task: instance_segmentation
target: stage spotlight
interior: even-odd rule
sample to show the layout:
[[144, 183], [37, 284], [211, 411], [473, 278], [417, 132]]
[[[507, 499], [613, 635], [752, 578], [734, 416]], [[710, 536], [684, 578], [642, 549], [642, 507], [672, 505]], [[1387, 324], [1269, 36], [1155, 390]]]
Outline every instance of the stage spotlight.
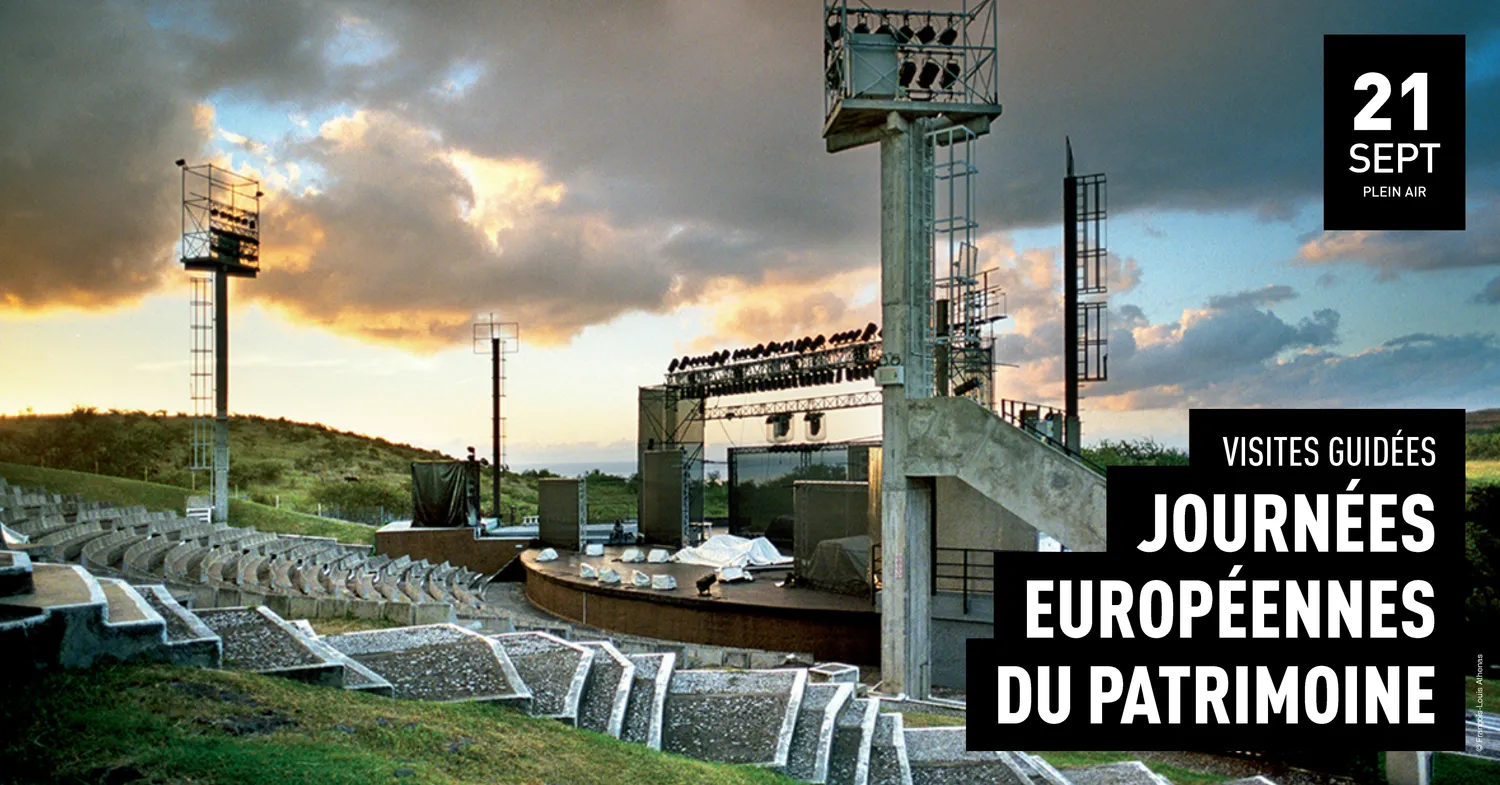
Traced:
[[937, 33], [931, 22], [931, 19], [929, 15], [925, 26], [916, 33], [917, 40], [922, 44], [928, 44], [932, 42], [937, 35]]
[[903, 88], [909, 88], [917, 72], [917, 66], [914, 60], [908, 59], [901, 63], [898, 73], [898, 79], [899, 85]]
[[902, 43], [906, 43], [912, 40], [915, 34], [910, 24], [909, 16], [903, 17], [903, 24], [898, 30], [898, 42]]
[[821, 441], [825, 439], [827, 434], [824, 419], [824, 413], [820, 412], [809, 412], [804, 415], [805, 431], [806, 437], [808, 441]]
[[976, 389], [980, 386], [981, 382], [980, 378], [970, 378], [953, 388], [953, 396], [962, 396]]
[[868, 323], [862, 334], [861, 341], [869, 341], [878, 330], [877, 324], [873, 323]]
[[757, 359], [765, 354], [765, 344], [757, 344], [751, 351], [751, 359]]
[[675, 357], [669, 364], [668, 372], [670, 373], [675, 372], [678, 366], [678, 361]]
[[858, 34], [869, 34], [871, 31], [867, 19], [862, 13], [856, 26], [853, 30], [853, 33]]
[[829, 40], [834, 41], [841, 39], [842, 35], [842, 27], [838, 16], [836, 15], [829, 18], [829, 22], [827, 27]]
[[880, 17], [881, 23], [875, 30], [875, 34], [888, 36], [892, 35], [894, 31], [886, 17]]
[[949, 89], [958, 79], [960, 75], [960, 65], [956, 60], [950, 58], [943, 67], [943, 71], [940, 83], [941, 88], [945, 90]]
[[935, 61], [928, 59], [923, 65], [917, 80], [919, 87], [923, 89], [929, 89], [936, 79], [941, 69]]
[[824, 335], [820, 334], [814, 338], [813, 347], [816, 350], [824, 347], [826, 340]]
[[958, 31], [956, 27], [956, 23], [954, 17], [949, 17], [948, 22], [948, 27], [939, 35], [938, 40], [941, 45], [948, 46], [954, 44], [958, 37]]

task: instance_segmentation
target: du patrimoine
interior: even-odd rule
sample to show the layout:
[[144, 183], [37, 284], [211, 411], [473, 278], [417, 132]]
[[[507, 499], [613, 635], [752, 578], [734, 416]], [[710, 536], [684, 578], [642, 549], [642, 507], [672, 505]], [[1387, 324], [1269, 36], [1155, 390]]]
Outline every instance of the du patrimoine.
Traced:
[[1090, 724], [1145, 724], [1250, 725], [1342, 722], [1346, 724], [1433, 724], [1433, 666], [1347, 666], [1337, 669], [1328, 666], [1272, 668], [1264, 666], [1233, 667], [1172, 665], [1136, 666], [1126, 674], [1114, 666], [1089, 666], [1086, 675], [1068, 666], [1043, 666], [1036, 669], [1036, 684], [1027, 668], [1001, 665], [998, 669], [998, 722], [1003, 725], [1026, 722], [1034, 709], [1041, 720], [1054, 725], [1066, 721], [1073, 710], [1074, 680], [1087, 679], [1088, 708]]

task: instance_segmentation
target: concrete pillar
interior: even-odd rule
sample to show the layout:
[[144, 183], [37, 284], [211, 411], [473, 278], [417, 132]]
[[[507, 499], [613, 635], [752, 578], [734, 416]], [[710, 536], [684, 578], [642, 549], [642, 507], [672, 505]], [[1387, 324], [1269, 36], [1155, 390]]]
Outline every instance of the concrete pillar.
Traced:
[[1385, 762], [1385, 778], [1388, 785], [1430, 785], [1432, 771], [1432, 751], [1387, 751]]
[[229, 484], [228, 479], [229, 454], [228, 375], [228, 272], [219, 268], [214, 274], [216, 292], [214, 297], [215, 319], [214, 325], [215, 347], [215, 397], [216, 413], [214, 451], [214, 522], [228, 523]]
[[[905, 473], [907, 402], [907, 388], [902, 383], [883, 386], [882, 535], [882, 675], [884, 691], [926, 698], [929, 688], [931, 550], [931, 489], [926, 480], [910, 480]], [[929, 167], [920, 165], [930, 151], [922, 135], [927, 121], [909, 121], [892, 112], [880, 143], [881, 169], [882, 349], [888, 365], [899, 359], [907, 383], [914, 384], [923, 377], [922, 356], [912, 353], [912, 284], [918, 260], [927, 260], [925, 221], [931, 217], [920, 215], [920, 177], [930, 177]]]

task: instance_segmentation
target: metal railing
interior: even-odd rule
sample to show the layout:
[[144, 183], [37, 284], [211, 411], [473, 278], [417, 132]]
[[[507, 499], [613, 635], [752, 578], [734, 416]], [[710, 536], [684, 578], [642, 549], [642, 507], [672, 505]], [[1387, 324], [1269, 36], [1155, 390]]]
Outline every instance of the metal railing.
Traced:
[[1102, 476], [1106, 468], [1086, 457], [1080, 450], [1071, 450], [1067, 444], [1067, 418], [1063, 410], [1037, 403], [1008, 399], [1001, 399], [996, 402], [996, 413], [1006, 422], [1072, 457]]
[[932, 593], [947, 592], [962, 594], [963, 612], [968, 614], [970, 606], [969, 601], [971, 595], [993, 595], [995, 591], [995, 551], [963, 548], [936, 548], [934, 556], [932, 575]]
[[[983, 595], [992, 596], [995, 592], [995, 550], [959, 548], [936, 548], [934, 555], [931, 583], [931, 593], [946, 592], [957, 593], [962, 596], [964, 614], [969, 613], [971, 596]], [[883, 583], [881, 579], [883, 560], [881, 543], [873, 543], [871, 551], [871, 574], [877, 588]]]

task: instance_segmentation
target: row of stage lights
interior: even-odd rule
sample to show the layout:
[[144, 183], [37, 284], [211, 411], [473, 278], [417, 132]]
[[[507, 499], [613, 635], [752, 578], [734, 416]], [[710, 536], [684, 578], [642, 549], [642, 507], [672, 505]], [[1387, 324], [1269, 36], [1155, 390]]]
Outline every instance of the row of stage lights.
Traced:
[[235, 214], [228, 210], [211, 209], [210, 214], [213, 218], [225, 223], [233, 224], [253, 230], [256, 228], [256, 220], [242, 215]]
[[777, 391], [781, 390], [863, 380], [873, 378], [878, 361], [871, 361], [834, 369], [821, 369], [780, 374], [768, 378], [694, 386], [680, 387], [682, 397], [690, 399]]
[[[942, 46], [953, 46], [957, 41], [959, 36], [957, 15], [949, 15], [947, 19], [947, 27], [939, 33], [934, 26], [931, 13], [927, 15], [925, 26], [918, 30], [913, 29], [910, 22], [911, 14], [903, 14], [903, 24], [898, 28], [893, 27], [889, 15], [878, 15], [879, 26], [872, 31], [870, 24], [870, 14], [861, 12], [855, 15], [856, 24], [850, 32], [857, 34], [890, 35], [898, 44], [905, 45], [911, 44], [930, 45], [935, 40]], [[842, 39], [842, 22], [838, 14], [829, 17], [828, 24], [829, 41], [834, 41]]]
[[755, 346], [732, 350], [721, 350], [704, 356], [686, 356], [672, 359], [668, 368], [668, 373], [700, 367], [713, 367], [744, 360], [755, 360], [780, 355], [820, 350], [828, 346], [840, 346], [845, 344], [869, 341], [881, 332], [876, 324], [870, 322], [865, 328], [836, 333], [830, 338], [820, 334], [815, 337], [805, 337], [793, 341], [761, 343]]
[[[889, 35], [909, 53], [910, 47], [931, 45], [935, 40], [939, 46], [953, 46], [959, 37], [955, 16], [949, 16], [947, 26], [941, 33], [933, 26], [929, 15], [925, 26], [919, 30], [912, 30], [909, 14], [900, 28], [893, 27], [886, 16], [880, 16], [880, 25], [872, 31], [866, 14], [861, 13], [856, 17], [858, 21], [852, 32], [858, 34]], [[941, 66], [934, 57], [926, 57], [919, 67], [917, 57], [908, 57], [901, 62], [898, 71], [898, 82], [903, 89], [910, 89], [914, 82], [921, 90], [932, 90], [935, 83], [938, 90], [950, 90], [962, 77], [962, 66], [951, 54]], [[836, 15], [829, 19], [829, 41], [839, 40], [843, 25]]]

